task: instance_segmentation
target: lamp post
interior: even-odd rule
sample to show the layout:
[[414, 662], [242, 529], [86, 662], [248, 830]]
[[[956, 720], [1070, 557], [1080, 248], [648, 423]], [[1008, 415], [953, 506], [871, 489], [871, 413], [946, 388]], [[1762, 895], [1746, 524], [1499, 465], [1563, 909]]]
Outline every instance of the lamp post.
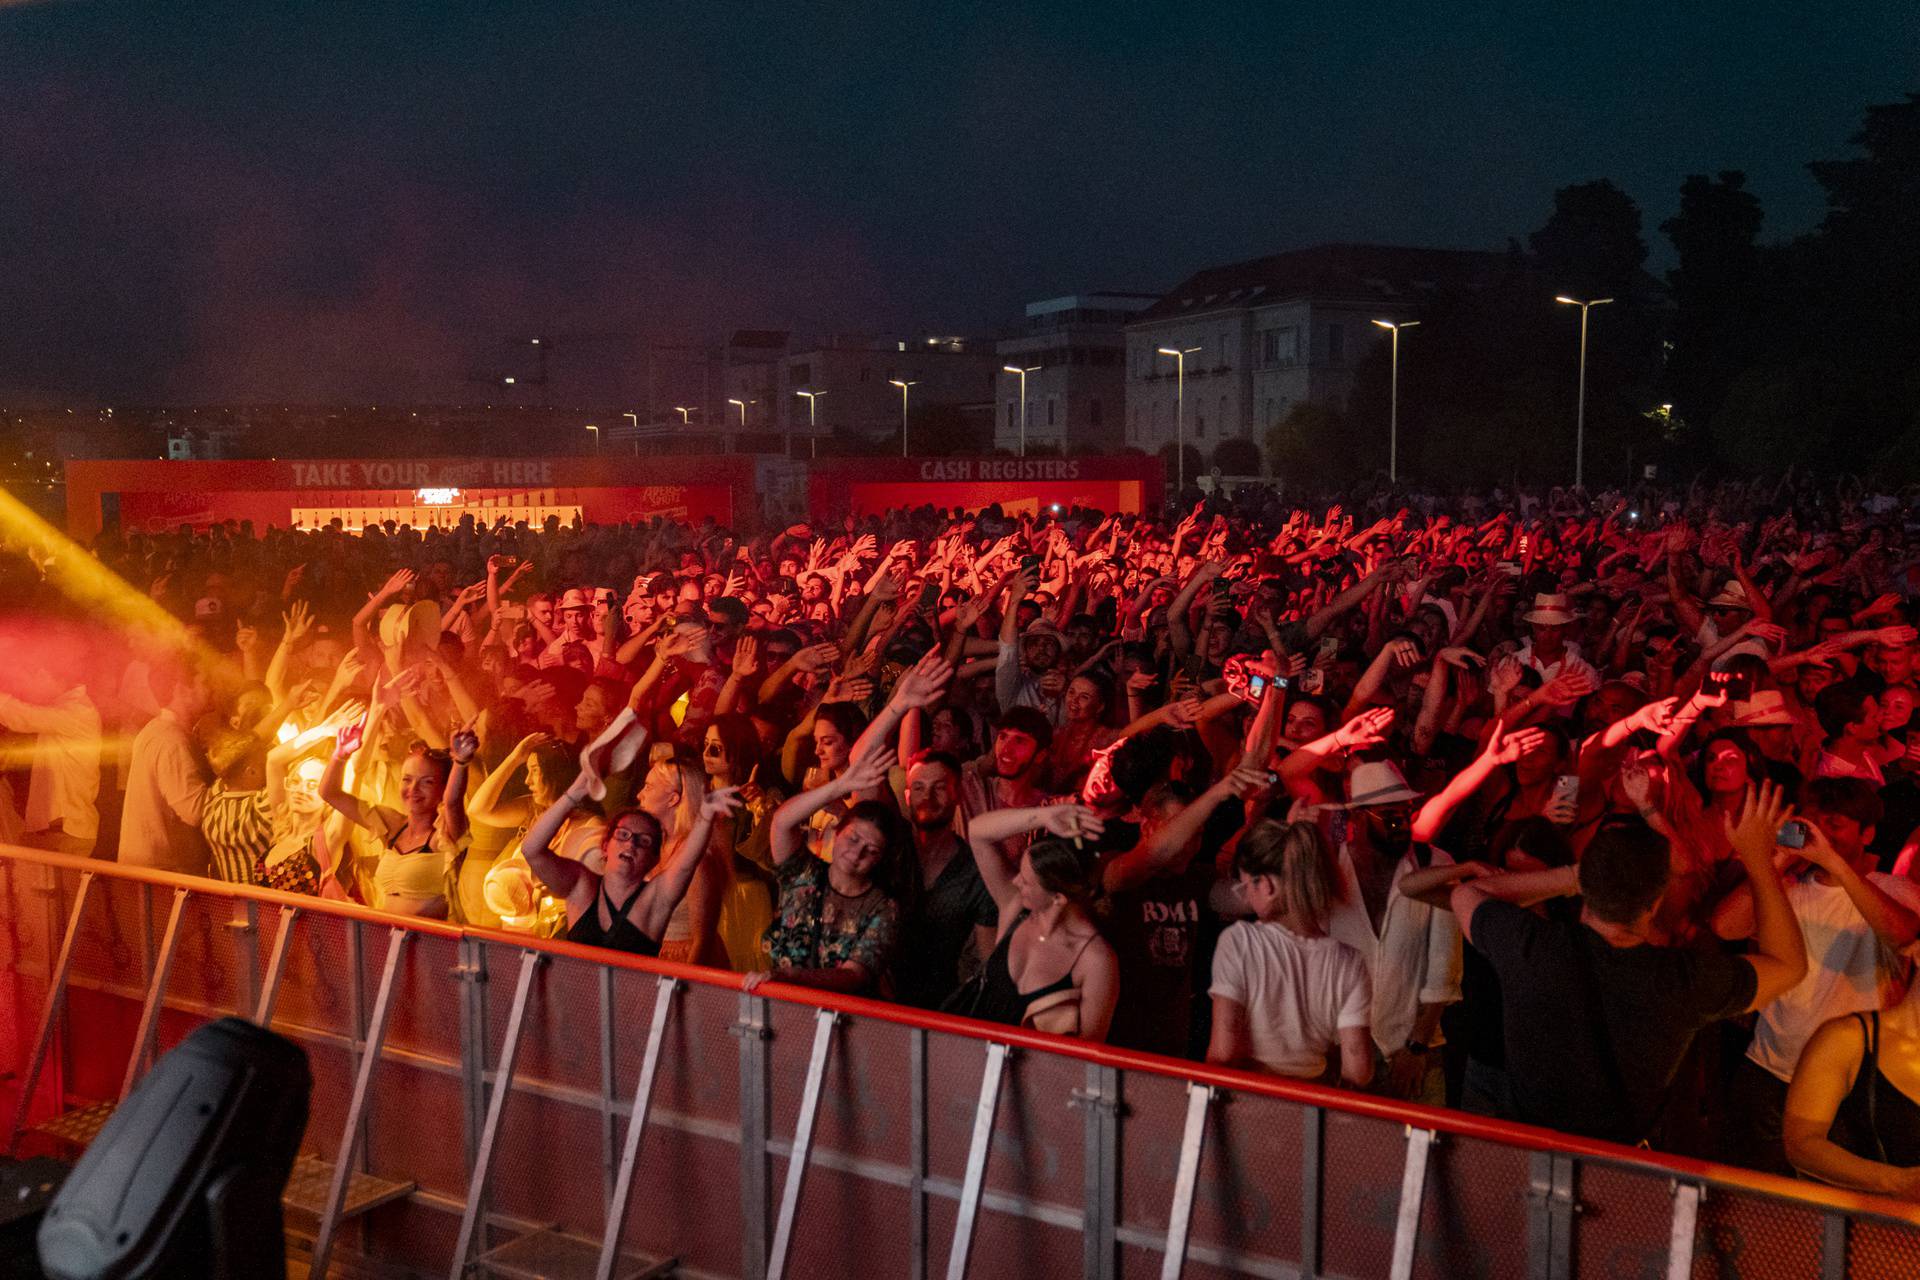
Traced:
[[1561, 304], [1578, 306], [1581, 312], [1576, 433], [1576, 462], [1575, 487], [1583, 485], [1585, 373], [1589, 311], [1593, 307], [1605, 305], [1613, 301], [1611, 297], [1588, 300], [1581, 300], [1558, 294], [1554, 300]]
[[1028, 420], [1027, 375], [1040, 370], [1041, 366], [1023, 367], [1004, 365], [1002, 371], [1016, 375], [1019, 379], [1020, 411], [1019, 456], [1025, 457]]
[[594, 433], [594, 450], [597, 454], [600, 450], [600, 429], [597, 425], [591, 424], [587, 424], [585, 429]]
[[738, 407], [740, 411], [740, 426], [743, 433], [747, 422], [747, 407], [751, 404], [757, 403], [757, 400], [745, 400], [733, 398], [729, 398], [728, 403]]
[[817, 422], [816, 415], [818, 399], [828, 392], [811, 390], [798, 390], [795, 394], [808, 400], [809, 406], [809, 423], [810, 457], [817, 457]]
[[1177, 471], [1176, 498], [1184, 491], [1184, 357], [1198, 352], [1203, 348], [1196, 346], [1191, 348], [1181, 348], [1159, 347], [1157, 353], [1177, 359], [1176, 411], [1176, 467]]
[[902, 397], [902, 457], [908, 456], [908, 408], [909, 390], [912, 386], [920, 384], [918, 380], [889, 379], [890, 384], [900, 388]]
[[685, 406], [672, 406], [673, 410], [681, 415], [684, 427], [690, 425], [690, 414], [693, 410], [693, 407]]
[[1392, 348], [1390, 366], [1390, 458], [1389, 473], [1390, 483], [1397, 483], [1397, 366], [1398, 342], [1401, 330], [1405, 328], [1417, 327], [1420, 322], [1414, 321], [1395, 323], [1387, 320], [1373, 319], [1372, 324], [1392, 332]]

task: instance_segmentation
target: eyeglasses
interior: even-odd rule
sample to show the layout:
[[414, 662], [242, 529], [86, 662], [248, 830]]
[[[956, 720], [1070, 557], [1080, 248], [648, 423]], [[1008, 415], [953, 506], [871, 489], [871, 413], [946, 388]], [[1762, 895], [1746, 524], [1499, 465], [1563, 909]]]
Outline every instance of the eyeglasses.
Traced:
[[658, 843], [657, 838], [649, 834], [638, 833], [629, 828], [619, 827], [609, 832], [608, 841], [614, 844], [627, 843], [642, 847], [653, 847]]

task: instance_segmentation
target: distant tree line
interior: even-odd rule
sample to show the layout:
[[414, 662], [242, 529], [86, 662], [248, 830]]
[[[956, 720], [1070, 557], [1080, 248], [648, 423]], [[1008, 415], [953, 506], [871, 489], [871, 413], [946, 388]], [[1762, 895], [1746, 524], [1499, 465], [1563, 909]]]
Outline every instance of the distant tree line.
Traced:
[[[1572, 471], [1578, 309], [1553, 302], [1555, 294], [1616, 299], [1592, 314], [1588, 358], [1586, 473], [1590, 487], [1622, 483], [1651, 463], [1667, 475], [1769, 473], [1789, 467], [1920, 479], [1920, 94], [1867, 109], [1853, 157], [1808, 165], [1827, 195], [1827, 213], [1815, 230], [1781, 243], [1762, 243], [1763, 210], [1739, 171], [1688, 175], [1680, 184], [1679, 211], [1658, 228], [1673, 244], [1677, 260], [1662, 282], [1648, 275], [1640, 209], [1610, 180], [1585, 182], [1560, 189], [1545, 224], [1510, 249], [1507, 267], [1494, 287], [1435, 298], [1400, 353], [1402, 477], [1429, 486], [1503, 481], [1566, 482]], [[1302, 404], [1264, 441], [1271, 471], [1341, 481], [1384, 468], [1388, 414], [1388, 349], [1381, 343], [1363, 362], [1344, 413]]]

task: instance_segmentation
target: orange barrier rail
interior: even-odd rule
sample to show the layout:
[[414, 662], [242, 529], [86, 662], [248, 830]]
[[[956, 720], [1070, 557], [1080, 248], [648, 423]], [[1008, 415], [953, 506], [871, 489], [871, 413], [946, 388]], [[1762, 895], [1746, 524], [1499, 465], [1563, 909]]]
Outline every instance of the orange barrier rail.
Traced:
[[84, 1143], [153, 1059], [207, 1019], [236, 1013], [270, 1025], [307, 1049], [316, 1082], [305, 1150], [287, 1194], [295, 1230], [310, 1233], [315, 1276], [344, 1248], [374, 1262], [447, 1275], [523, 1274], [527, 1258], [597, 1276], [682, 1272], [746, 1276], [1039, 1274], [1302, 1277], [1912, 1276], [1920, 1273], [1920, 1207], [1476, 1117], [770, 983], [747, 995], [735, 975], [41, 852], [0, 847], [9, 984], [0, 994], [7, 1142]]

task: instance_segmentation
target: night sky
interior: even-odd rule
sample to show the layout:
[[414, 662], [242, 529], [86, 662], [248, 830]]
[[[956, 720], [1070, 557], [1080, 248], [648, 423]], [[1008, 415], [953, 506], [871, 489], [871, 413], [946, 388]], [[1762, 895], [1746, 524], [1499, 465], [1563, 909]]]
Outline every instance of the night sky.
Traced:
[[1495, 249], [1541, 224], [1556, 186], [1609, 176], [1640, 201], [1658, 269], [1667, 249], [1657, 230], [1685, 173], [1741, 168], [1766, 206], [1768, 239], [1807, 230], [1822, 208], [1805, 161], [1844, 154], [1864, 106], [1915, 88], [1920, 12], [1909, 0], [1848, 0], [1843, 5], [1615, 5], [1249, 4], [544, 4], [0, 1], [0, 396], [14, 401], [449, 400], [518, 333], [616, 334], [576, 347], [589, 362], [625, 360], [624, 333], [704, 341], [738, 326], [827, 331], [990, 332], [1015, 320], [1024, 301], [1087, 288], [1166, 289], [1194, 268], [1333, 239]]

